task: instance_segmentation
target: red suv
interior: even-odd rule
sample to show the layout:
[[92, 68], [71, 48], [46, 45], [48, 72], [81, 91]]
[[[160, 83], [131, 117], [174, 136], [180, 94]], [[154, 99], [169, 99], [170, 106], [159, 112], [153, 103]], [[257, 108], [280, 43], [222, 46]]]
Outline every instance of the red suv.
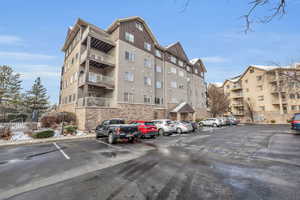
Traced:
[[153, 122], [149, 121], [132, 121], [131, 124], [133, 124], [137, 125], [139, 131], [140, 131], [142, 139], [143, 138], [149, 137], [151, 138], [155, 138], [158, 134], [158, 130], [154, 124]]

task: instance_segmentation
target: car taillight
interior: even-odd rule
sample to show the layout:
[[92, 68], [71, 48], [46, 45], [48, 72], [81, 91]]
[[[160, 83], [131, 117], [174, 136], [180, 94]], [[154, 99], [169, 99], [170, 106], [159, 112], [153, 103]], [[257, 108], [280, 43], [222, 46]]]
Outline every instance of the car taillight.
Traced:
[[298, 120], [294, 120], [290, 123], [296, 124], [294, 123], [300, 123], [300, 121]]

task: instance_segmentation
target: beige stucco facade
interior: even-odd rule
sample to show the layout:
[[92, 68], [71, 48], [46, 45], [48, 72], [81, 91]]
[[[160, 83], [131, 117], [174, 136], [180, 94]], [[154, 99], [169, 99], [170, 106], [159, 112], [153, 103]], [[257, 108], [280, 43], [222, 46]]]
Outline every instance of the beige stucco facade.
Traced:
[[170, 114], [174, 108], [184, 102], [192, 107], [193, 112], [185, 113], [178, 112], [175, 116], [177, 120], [202, 118], [206, 117], [206, 98], [205, 67], [200, 59], [189, 60], [179, 42], [165, 47], [159, 45], [144, 20], [138, 17], [116, 20], [106, 31], [80, 19], [76, 23], [68, 32], [63, 49], [65, 53], [65, 59], [62, 71], [59, 110], [73, 112], [77, 115], [79, 129], [92, 129], [103, 120], [113, 118], [122, 118], [128, 121], [133, 120], [149, 120], [161, 118], [174, 118], [174, 113]]
[[224, 92], [227, 94], [230, 100], [230, 113], [238, 118], [243, 122], [251, 122], [251, 117], [250, 112], [253, 111], [253, 118], [255, 123], [286, 123], [292, 117], [293, 113], [300, 112], [300, 96], [299, 83], [295, 83], [295, 87], [291, 88], [287, 85], [294, 81], [284, 77], [283, 73], [295, 73], [300, 75], [300, 69], [295, 66], [282, 68], [269, 66], [249, 66], [242, 75], [226, 80], [223, 85]]

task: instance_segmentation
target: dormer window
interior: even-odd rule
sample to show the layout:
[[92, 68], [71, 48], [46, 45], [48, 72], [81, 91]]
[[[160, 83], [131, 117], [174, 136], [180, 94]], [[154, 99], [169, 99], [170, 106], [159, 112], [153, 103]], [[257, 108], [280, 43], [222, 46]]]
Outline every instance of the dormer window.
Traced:
[[141, 31], [143, 31], [143, 26], [140, 22], [136, 22], [136, 28]]
[[125, 40], [130, 41], [128, 42], [134, 43], [134, 35], [130, 33], [126, 32], [125, 33]]
[[178, 60], [178, 65], [181, 67], [183, 67], [183, 62], [180, 60]]
[[149, 50], [147, 51], [151, 51], [151, 44], [146, 42], [144, 42], [144, 49]]
[[162, 57], [162, 56], [160, 51], [156, 49], [155, 51], [155, 55], [160, 58]]
[[172, 56], [171, 57], [170, 59], [172, 63], [176, 64], [177, 62], [177, 61], [176, 57]]

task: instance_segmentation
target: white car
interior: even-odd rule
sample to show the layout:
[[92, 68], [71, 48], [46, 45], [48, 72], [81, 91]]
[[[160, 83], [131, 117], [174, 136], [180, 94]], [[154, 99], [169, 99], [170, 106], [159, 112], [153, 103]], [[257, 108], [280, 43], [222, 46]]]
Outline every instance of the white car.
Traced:
[[157, 128], [158, 130], [159, 135], [170, 135], [174, 132], [176, 131], [174, 123], [172, 123], [172, 121], [168, 119], [159, 119], [157, 120], [152, 120], [152, 121]]
[[177, 121], [173, 121], [174, 125], [175, 125], [175, 129], [178, 134], [186, 133], [194, 131], [193, 130], [193, 128], [191, 124], [189, 123], [181, 122]]
[[222, 123], [220, 119], [216, 118], [209, 118], [201, 121], [200, 122], [199, 124], [203, 126], [209, 126], [218, 127], [222, 125]]

